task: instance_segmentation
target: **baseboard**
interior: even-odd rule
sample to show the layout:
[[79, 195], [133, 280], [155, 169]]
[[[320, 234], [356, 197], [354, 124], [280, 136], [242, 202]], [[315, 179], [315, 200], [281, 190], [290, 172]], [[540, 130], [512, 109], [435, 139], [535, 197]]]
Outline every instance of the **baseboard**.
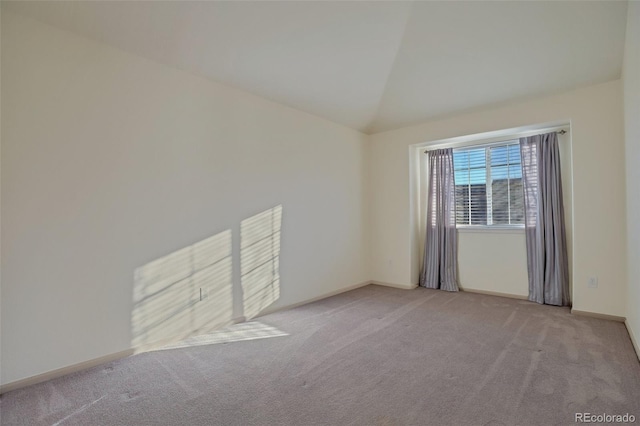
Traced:
[[301, 306], [321, 300], [330, 297], [346, 292], [368, 285], [373, 283], [370, 281], [365, 281], [360, 283], [336, 290], [299, 302], [274, 308], [268, 308], [258, 314], [255, 318], [261, 317], [266, 315], [284, 310], [296, 308]]
[[509, 298], [523, 300], [528, 300], [528, 296], [524, 295], [521, 295], [506, 293], [474, 289], [465, 289], [460, 286], [460, 291], [471, 293], [481, 294]]
[[141, 344], [133, 348], [132, 349], [134, 355], [137, 354], [159, 350], [166, 346], [175, 344], [191, 337], [208, 334], [210, 333], [235, 324], [246, 322], [246, 319], [243, 315], [222, 323], [218, 323], [215, 325], [194, 330], [185, 335], [168, 337], [145, 344]]
[[135, 352], [131, 349], [107, 355], [69, 366], [61, 368], [37, 375], [5, 384], [0, 386], [0, 394], [37, 384], [69, 374], [84, 370], [113, 361], [130, 356]]
[[601, 319], [614, 321], [619, 322], [626, 322], [626, 318], [624, 317], [617, 316], [606, 314], [597, 313], [586, 311], [571, 309], [571, 314], [575, 315], [584, 316]]
[[[0, 394], [37, 384], [69, 374], [77, 372], [91, 368], [133, 355], [136, 351], [133, 348], [122, 351], [58, 369], [5, 384], [0, 386]], [[330, 297], [371, 284], [390, 287], [410, 290], [415, 289], [417, 285], [412, 286], [388, 283], [376, 281], [366, 281], [351, 286], [330, 292], [324, 294], [304, 301], [261, 312], [260, 317], [275, 312], [294, 308]], [[640, 346], [636, 338], [628, 321], [623, 317], [616, 316], [572, 309], [571, 314], [586, 316], [596, 318], [624, 322], [636, 353], [640, 362]], [[469, 289], [461, 289], [460, 290], [465, 292], [527, 300], [527, 296], [481, 290]], [[232, 323], [242, 322], [243, 318], [236, 318]]]
[[398, 284], [385, 282], [377, 281], [373, 280], [375, 281], [370, 281], [370, 284], [378, 285], [381, 286], [397, 288], [401, 289], [410, 290], [417, 288], [417, 284], [408, 285], [402, 284]]
[[[139, 353], [148, 351], [161, 346], [175, 341], [175, 338], [171, 338], [164, 342], [156, 342], [148, 347], [143, 347], [133, 348], [100, 357], [76, 364], [61, 368], [37, 375], [5, 384], [0, 386], [0, 394], [30, 386], [60, 377], [69, 374], [77, 372]], [[371, 284], [371, 281], [365, 281], [354, 285], [330, 292], [321, 295], [301, 302], [280, 307], [273, 309], [268, 309], [258, 315], [258, 317], [286, 309], [290, 309], [330, 297], [345, 292], [350, 291]], [[231, 324], [246, 321], [244, 317], [232, 319]]]
[[630, 323], [626, 319], [625, 324], [627, 330], [639, 361], [640, 363], [640, 345], [631, 327]]

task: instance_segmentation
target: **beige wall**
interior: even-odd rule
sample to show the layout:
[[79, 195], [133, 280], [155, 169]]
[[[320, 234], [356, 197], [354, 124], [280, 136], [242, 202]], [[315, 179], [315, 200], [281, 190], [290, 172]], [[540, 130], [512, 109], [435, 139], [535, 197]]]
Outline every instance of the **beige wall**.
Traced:
[[[0, 103], [0, 333], [2, 332], [2, 273], [1, 262], [2, 256], [1, 251], [2, 231], [2, 227], [1, 225], [2, 221], [1, 216], [2, 218], [2, 192], [1, 194], [2, 180], [1, 178], [2, 174], [2, 161], [1, 157], [2, 149], [2, 129], [1, 122], [2, 124], [1, 102]], [[2, 40], [2, 9], [0, 6], [0, 94], [2, 93], [1, 84], [2, 78], [1, 74]], [[0, 334], [0, 371], [2, 364], [2, 339]], [[1, 378], [0, 381], [1, 384]]]
[[473, 231], [461, 230], [458, 241], [459, 247], [458, 259], [459, 285], [465, 290], [471, 290], [486, 291], [511, 295], [528, 296], [528, 286], [525, 237], [523, 231], [499, 232]]
[[[416, 190], [413, 178], [417, 173], [418, 162], [411, 158], [413, 145], [456, 137], [546, 123], [571, 123], [570, 144], [571, 172], [566, 176], [573, 181], [573, 206], [567, 206], [573, 213], [573, 296], [575, 309], [624, 317], [626, 309], [625, 294], [626, 287], [624, 157], [621, 81], [607, 83], [557, 95], [473, 112], [378, 134], [371, 136], [372, 180], [372, 279], [407, 286], [415, 284], [418, 278], [420, 245], [416, 230]], [[523, 279], [527, 273], [520, 268], [527, 263], [522, 259], [519, 267], [489, 264], [476, 271], [471, 270], [482, 267], [482, 255], [475, 259], [470, 252], [492, 239], [496, 244], [484, 249], [489, 251], [520, 247], [524, 254], [523, 240], [514, 236], [484, 235], [476, 238], [469, 235], [460, 235], [461, 275], [462, 285], [467, 287], [523, 295]], [[506, 268], [507, 274], [498, 282], [494, 282], [489, 268]], [[586, 288], [589, 276], [598, 276], [599, 288]], [[477, 284], [467, 280], [474, 272], [484, 277]]]
[[[300, 302], [368, 280], [366, 173], [366, 136], [336, 124], [52, 28], [4, 11], [2, 17], [2, 285], [2, 384], [131, 348], [132, 341], [167, 337], [172, 327], [158, 326], [156, 318], [179, 321], [197, 327], [208, 320], [223, 322], [237, 316]], [[198, 302], [198, 290], [205, 287], [205, 301]], [[205, 264], [207, 259], [216, 259], [215, 266]]]
[[[630, 218], [638, 217], [638, 125], [632, 117], [638, 117], [638, 4], [630, 7], [625, 76], [627, 191], [625, 195], [621, 81], [616, 81], [550, 97], [477, 111], [368, 137], [330, 122], [7, 13], [2, 13], [2, 127], [1, 190], [2, 252], [1, 329], [2, 384], [130, 348], [143, 329], [176, 298], [170, 293], [161, 305], [139, 312], [139, 286], [157, 289], [179, 282], [177, 294], [205, 287], [208, 298], [193, 305], [184, 321], [225, 321], [246, 313], [297, 303], [371, 279], [409, 287], [417, 282], [420, 245], [417, 223], [416, 175], [420, 166], [409, 150], [412, 145], [459, 136], [550, 122], [570, 122], [571, 130], [562, 155], [570, 160], [564, 183], [573, 189], [569, 210], [573, 240], [574, 309], [629, 317], [633, 329], [640, 330], [638, 271], [638, 227]], [[523, 295], [527, 294], [524, 236], [519, 233], [466, 233], [460, 233], [461, 282], [465, 288]], [[261, 264], [266, 255], [269, 268], [279, 270], [277, 293], [261, 294], [248, 278], [252, 264]], [[178, 277], [165, 276], [166, 265], [196, 264], [203, 253], [219, 258], [215, 271], [204, 269]], [[242, 249], [253, 239], [257, 240], [269, 229], [269, 253]], [[625, 196], [629, 197], [629, 281], [626, 274]], [[588, 276], [599, 276], [598, 289], [587, 289]], [[268, 305], [249, 304], [256, 291]], [[505, 264], [491, 263], [499, 257]]]
[[[628, 252], [628, 271], [627, 324], [635, 337], [636, 345], [640, 345], [640, 197], [640, 2], [629, 2], [624, 68], [623, 72], [624, 92], [625, 125], [627, 188], [627, 214], [628, 238], [627, 242]], [[636, 348], [640, 357], [640, 347]]]

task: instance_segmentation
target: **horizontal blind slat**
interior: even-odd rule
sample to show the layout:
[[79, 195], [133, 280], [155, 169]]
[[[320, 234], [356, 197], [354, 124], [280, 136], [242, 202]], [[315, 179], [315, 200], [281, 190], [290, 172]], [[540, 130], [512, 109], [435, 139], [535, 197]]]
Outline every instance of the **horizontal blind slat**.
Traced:
[[[486, 225], [490, 223], [498, 225], [511, 224], [522, 224], [524, 214], [522, 182], [522, 170], [519, 146], [519, 141], [511, 140], [502, 145], [482, 147], [472, 147], [454, 150], [454, 169], [456, 208], [456, 223], [468, 225]], [[491, 180], [486, 182], [489, 175]]]

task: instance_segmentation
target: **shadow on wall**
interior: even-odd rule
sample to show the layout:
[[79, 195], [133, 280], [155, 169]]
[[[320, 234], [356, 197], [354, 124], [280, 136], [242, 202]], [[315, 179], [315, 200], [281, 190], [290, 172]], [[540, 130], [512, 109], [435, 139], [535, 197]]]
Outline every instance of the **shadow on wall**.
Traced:
[[[132, 347], [140, 351], [210, 332], [232, 323], [234, 318], [234, 293], [232, 231], [226, 230], [215, 235], [143, 265], [135, 270], [133, 288], [133, 308], [131, 317]], [[237, 316], [248, 319], [256, 316], [278, 299], [280, 294], [279, 263], [282, 206], [279, 205], [242, 221], [240, 229], [241, 238], [240, 251], [241, 290], [235, 294], [242, 294], [242, 312]]]

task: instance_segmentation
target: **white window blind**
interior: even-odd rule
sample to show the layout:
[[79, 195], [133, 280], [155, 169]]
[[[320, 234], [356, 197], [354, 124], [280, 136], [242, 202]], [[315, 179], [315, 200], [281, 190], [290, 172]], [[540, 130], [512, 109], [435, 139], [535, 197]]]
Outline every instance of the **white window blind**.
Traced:
[[522, 171], [519, 143], [516, 139], [495, 145], [479, 146], [454, 150], [455, 191], [456, 203], [456, 225], [501, 226], [522, 226], [524, 219]]

